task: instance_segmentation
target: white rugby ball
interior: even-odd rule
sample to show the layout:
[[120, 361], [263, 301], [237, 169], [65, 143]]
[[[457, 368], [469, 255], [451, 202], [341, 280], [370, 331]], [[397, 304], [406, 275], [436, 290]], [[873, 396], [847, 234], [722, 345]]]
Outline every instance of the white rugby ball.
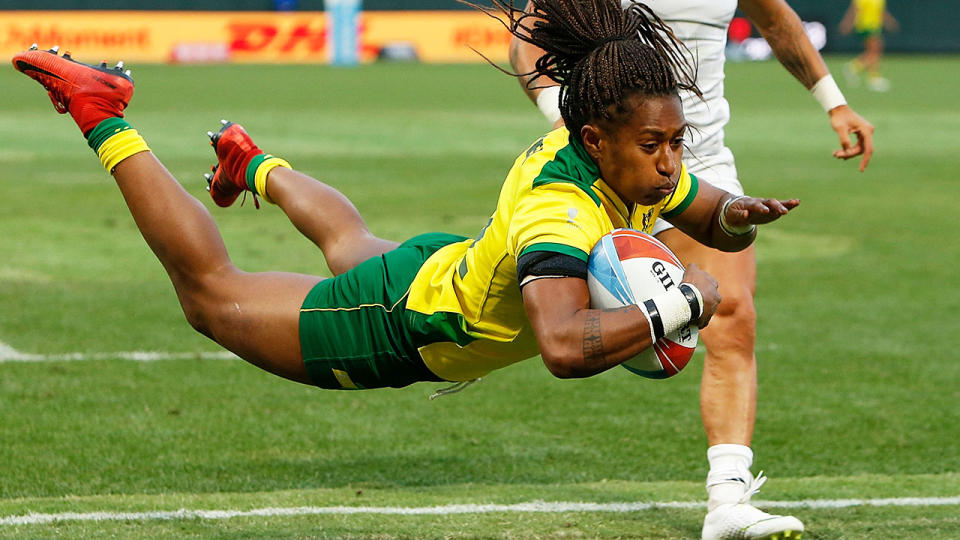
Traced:
[[[674, 254], [662, 243], [650, 235], [631, 229], [617, 229], [603, 236], [592, 250], [589, 257], [587, 281], [591, 298], [591, 307], [601, 309], [616, 308], [639, 303], [677, 287], [683, 279], [684, 267]], [[656, 341], [653, 346], [621, 364], [631, 372], [649, 378], [661, 379], [676, 375], [687, 365], [695, 350], [698, 339], [697, 326], [690, 324]]]

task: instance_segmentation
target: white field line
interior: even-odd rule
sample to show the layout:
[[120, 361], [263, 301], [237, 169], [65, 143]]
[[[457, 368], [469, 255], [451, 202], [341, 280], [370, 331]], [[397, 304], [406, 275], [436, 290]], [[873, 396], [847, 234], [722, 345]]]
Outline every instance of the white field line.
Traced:
[[192, 359], [213, 360], [236, 359], [236, 355], [226, 351], [212, 352], [199, 352], [193, 353], [183, 352], [141, 351], [86, 353], [40, 354], [23, 353], [0, 341], [0, 363], [13, 362], [33, 363], [38, 362], [83, 361], [96, 360], [119, 359], [132, 361], [149, 362], [163, 360], [173, 360]]
[[[348, 515], [359, 514], [382, 515], [443, 515], [499, 513], [564, 513], [597, 512], [625, 513], [662, 508], [702, 510], [706, 508], [706, 502], [645, 502], [623, 503], [551, 502], [537, 501], [517, 504], [468, 504], [419, 507], [332, 506], [328, 507], [271, 507], [248, 510], [197, 510], [181, 509], [174, 511], [139, 512], [37, 513], [0, 517], [0, 526], [10, 526], [43, 524], [57, 522], [92, 521], [184, 520], [189, 519], [220, 520], [244, 517], [280, 517], [310, 515]], [[960, 505], [960, 496], [954, 497], [865, 499], [830, 499], [787, 501], [755, 501], [756, 506], [767, 508], [835, 509], [865, 506], [931, 506]]]
[[[118, 359], [122, 360], [148, 362], [163, 360], [202, 359], [203, 360], [227, 360], [238, 359], [236, 355], [227, 351], [190, 353], [180, 353], [157, 351], [128, 351], [107, 353], [101, 352], [49, 354], [34, 354], [21, 352], [0, 341], [0, 363], [11, 362], [24, 362], [29, 363], [100, 360]], [[768, 344], [764, 346], [758, 346], [756, 350], [767, 350], [772, 351], [778, 348], [775, 344]], [[696, 352], [702, 353], [706, 350], [701, 341], [696, 348]]]

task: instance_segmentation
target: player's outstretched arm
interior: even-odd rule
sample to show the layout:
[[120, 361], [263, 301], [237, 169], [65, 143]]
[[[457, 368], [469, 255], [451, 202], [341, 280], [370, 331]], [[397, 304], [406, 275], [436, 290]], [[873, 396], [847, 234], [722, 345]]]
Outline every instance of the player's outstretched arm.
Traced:
[[[784, 0], [740, 0], [739, 6], [754, 24], [770, 45], [776, 57], [785, 68], [810, 91], [829, 114], [831, 126], [841, 142], [841, 148], [833, 152], [834, 157], [845, 160], [861, 155], [860, 172], [864, 171], [868, 165], [873, 152], [873, 126], [848, 106], [821, 56], [808, 38], [798, 15]], [[856, 142], [852, 142], [851, 136], [856, 136]]]
[[[586, 280], [575, 277], [548, 277], [534, 280], [523, 286], [522, 292], [526, 312], [539, 344], [543, 361], [550, 371], [558, 378], [575, 378], [592, 376], [628, 360], [652, 345], [654, 337], [650, 322], [642, 310], [636, 305], [608, 310], [589, 309], [590, 299]], [[697, 314], [695, 323], [701, 327], [706, 325], [716, 309], [720, 299], [715, 280], [692, 263], [688, 268], [683, 281], [696, 287], [702, 299], [700, 305], [685, 312], [686, 320], [675, 319], [672, 324], [683, 326], [691, 322], [691, 315]], [[657, 304], [665, 312], [674, 309], [669, 299], [663, 298]], [[664, 294], [680, 294], [678, 289]], [[664, 320], [671, 317], [664, 313]]]
[[781, 200], [772, 198], [757, 198], [746, 196], [736, 196], [701, 180], [696, 197], [687, 209], [681, 213], [669, 219], [672, 224], [702, 244], [722, 251], [731, 252], [743, 250], [753, 242], [756, 236], [756, 226], [774, 221], [785, 215], [801, 203], [798, 199]]

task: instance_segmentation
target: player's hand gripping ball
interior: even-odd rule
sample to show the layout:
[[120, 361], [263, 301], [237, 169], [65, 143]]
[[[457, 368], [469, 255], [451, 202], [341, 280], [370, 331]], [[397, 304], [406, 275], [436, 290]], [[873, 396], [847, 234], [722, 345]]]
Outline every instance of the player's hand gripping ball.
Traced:
[[[674, 254], [662, 243], [650, 235], [632, 229], [618, 229], [602, 237], [590, 253], [587, 278], [592, 308], [607, 309], [637, 304], [679, 286], [684, 276], [684, 267]], [[656, 341], [653, 346], [621, 364], [631, 372], [649, 378], [661, 379], [673, 376], [685, 367], [693, 355], [698, 339], [698, 331], [694, 322]]]

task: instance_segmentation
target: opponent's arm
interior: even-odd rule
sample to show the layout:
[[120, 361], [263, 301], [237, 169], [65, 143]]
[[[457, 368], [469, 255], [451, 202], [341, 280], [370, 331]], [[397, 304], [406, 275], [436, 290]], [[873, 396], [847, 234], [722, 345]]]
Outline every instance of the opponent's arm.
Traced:
[[800, 204], [798, 199], [781, 200], [770, 198], [738, 197], [701, 180], [696, 196], [689, 206], [681, 213], [667, 220], [675, 226], [702, 244], [727, 252], [733, 252], [743, 250], [753, 242], [756, 236], [756, 225], [768, 223], [778, 219]]
[[[543, 50], [512, 35], [509, 47], [509, 59], [514, 72], [520, 75], [518, 79], [523, 90], [527, 96], [553, 124], [555, 128], [563, 125], [558, 106], [558, 99], [559, 87], [554, 82], [542, 77], [531, 83], [534, 76], [530, 75], [534, 70], [537, 59], [544, 54]], [[524, 10], [530, 13], [533, 9], [533, 4], [529, 1]]]
[[739, 0], [739, 7], [754, 24], [769, 44], [780, 63], [798, 80], [808, 89], [812, 88], [819, 80], [828, 75], [829, 71], [819, 53], [807, 37], [800, 19], [794, 10], [783, 0]]
[[[780, 63], [814, 95], [830, 116], [831, 127], [838, 135], [842, 148], [834, 151], [833, 156], [845, 160], [862, 154], [860, 172], [864, 171], [868, 165], [873, 152], [873, 126], [847, 105], [821, 56], [806, 35], [800, 18], [785, 0], [739, 0], [739, 6], [768, 42]], [[857, 139], [855, 144], [851, 142], [850, 134], [855, 134]]]
[[[575, 378], [592, 376], [628, 360], [650, 346], [654, 341], [649, 321], [642, 310], [636, 305], [610, 310], [589, 309], [590, 299], [586, 280], [575, 277], [550, 277], [536, 279], [523, 286], [522, 293], [525, 308], [540, 347], [543, 361], [552, 374], [559, 378]], [[716, 281], [693, 263], [687, 267], [683, 282], [695, 286], [702, 297], [701, 315], [695, 322], [701, 327], [705, 326], [713, 314], [720, 300]]]
[[[544, 54], [543, 50], [522, 40], [515, 36], [512, 36], [509, 46], [509, 58], [511, 66], [515, 73], [522, 74], [518, 79], [525, 94], [529, 97], [532, 102], [536, 103], [536, 98], [541, 89], [530, 89], [529, 84], [532, 76], [526, 74], [533, 72], [536, 61], [540, 56]], [[524, 10], [530, 12], [533, 8], [532, 3], [528, 2]]]

